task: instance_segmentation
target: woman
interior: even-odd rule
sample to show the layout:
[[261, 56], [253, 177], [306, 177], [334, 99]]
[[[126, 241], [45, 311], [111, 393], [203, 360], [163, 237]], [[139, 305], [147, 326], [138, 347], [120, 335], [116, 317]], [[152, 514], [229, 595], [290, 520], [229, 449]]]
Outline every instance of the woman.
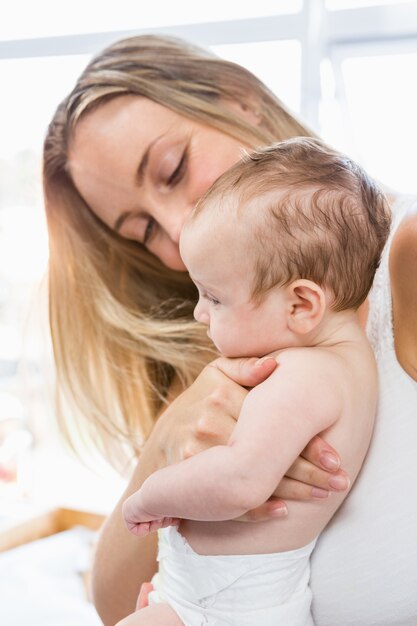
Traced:
[[[123, 462], [128, 444], [142, 454], [122, 501], [155, 469], [228, 439], [248, 385], [253, 387], [271, 372], [270, 362], [220, 360], [203, 368], [214, 356], [204, 332], [191, 319], [195, 294], [178, 253], [178, 238], [185, 217], [210, 184], [239, 158], [242, 150], [308, 132], [255, 77], [242, 68], [182, 42], [162, 37], [137, 37], [114, 44], [91, 62], [51, 122], [45, 144], [45, 193], [50, 239], [50, 319], [59, 383], [66, 396], [86, 419], [79, 425], [82, 436], [90, 435], [109, 460]], [[394, 228], [368, 304], [359, 311], [375, 349], [382, 381], [378, 422], [368, 461], [348, 501], [325, 532], [314, 554], [312, 578], [315, 624], [410, 624], [417, 620], [416, 580], [417, 540], [417, 505], [406, 497], [406, 483], [417, 469], [417, 312], [416, 255], [417, 237], [416, 200], [392, 197]], [[97, 549], [94, 577], [95, 604], [105, 624], [112, 624], [132, 610], [141, 582], [151, 579], [156, 567], [154, 535], [138, 542], [123, 529], [119, 503], [107, 522]], [[332, 488], [346, 488], [346, 475], [338, 467], [337, 453], [317, 438], [294, 464], [275, 494], [286, 500], [326, 496]], [[273, 499], [245, 518], [254, 521], [286, 513], [285, 501]], [[390, 279], [393, 305], [395, 340], [391, 328]], [[76, 438], [71, 424], [65, 428], [68, 435]]]

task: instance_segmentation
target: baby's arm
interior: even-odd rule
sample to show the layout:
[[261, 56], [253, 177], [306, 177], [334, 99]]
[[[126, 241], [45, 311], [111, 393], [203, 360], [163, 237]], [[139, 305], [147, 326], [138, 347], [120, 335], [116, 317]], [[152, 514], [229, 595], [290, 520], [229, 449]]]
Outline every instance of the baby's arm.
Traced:
[[253, 389], [245, 399], [238, 422], [227, 445], [215, 446], [180, 463], [169, 466], [154, 473], [144, 482], [140, 490], [131, 496], [124, 504], [123, 512], [128, 528], [137, 534], [145, 534], [149, 529], [149, 522], [169, 517], [206, 521], [218, 521], [232, 519], [261, 504], [270, 496], [284, 473], [314, 435], [329, 427], [339, 417], [341, 405], [341, 394], [336, 385], [329, 383], [335, 379], [322, 352], [314, 349], [298, 349], [288, 351], [280, 357], [279, 366], [267, 380]]

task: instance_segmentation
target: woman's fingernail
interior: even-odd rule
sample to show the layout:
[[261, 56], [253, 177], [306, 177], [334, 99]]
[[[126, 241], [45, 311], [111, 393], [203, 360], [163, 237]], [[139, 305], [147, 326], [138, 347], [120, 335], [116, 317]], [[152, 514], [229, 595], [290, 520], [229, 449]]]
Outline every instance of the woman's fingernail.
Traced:
[[340, 465], [340, 461], [337, 456], [329, 452], [323, 452], [320, 456], [320, 461], [323, 467], [325, 467], [325, 468], [333, 471], [338, 469]]
[[270, 512], [271, 516], [276, 517], [283, 517], [287, 516], [288, 512], [288, 510], [286, 506], [279, 506], [281, 507], [272, 508]]
[[323, 499], [327, 498], [330, 496], [330, 492], [327, 490], [316, 487], [313, 487], [312, 490], [312, 496], [316, 498]]
[[328, 481], [329, 486], [337, 490], [345, 490], [349, 488], [350, 484], [350, 482], [348, 478], [340, 475], [334, 475], [329, 478]]
[[255, 362], [255, 366], [257, 367], [261, 366], [267, 361], [271, 361], [275, 363], [276, 363], [276, 359], [272, 357], [264, 357], [259, 359]]

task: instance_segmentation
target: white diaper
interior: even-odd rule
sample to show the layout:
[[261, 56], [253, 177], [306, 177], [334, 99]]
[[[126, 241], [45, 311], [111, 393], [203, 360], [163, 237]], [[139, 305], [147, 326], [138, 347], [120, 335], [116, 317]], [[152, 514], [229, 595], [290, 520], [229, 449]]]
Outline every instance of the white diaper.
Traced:
[[315, 540], [302, 548], [287, 552], [256, 555], [241, 555], [207, 556], [197, 554], [174, 526], [159, 531], [159, 548], [158, 553], [159, 571], [153, 578], [154, 591], [149, 596], [149, 603], [168, 603], [187, 626], [315, 626], [310, 613], [311, 593], [309, 585], [309, 558], [315, 544]]

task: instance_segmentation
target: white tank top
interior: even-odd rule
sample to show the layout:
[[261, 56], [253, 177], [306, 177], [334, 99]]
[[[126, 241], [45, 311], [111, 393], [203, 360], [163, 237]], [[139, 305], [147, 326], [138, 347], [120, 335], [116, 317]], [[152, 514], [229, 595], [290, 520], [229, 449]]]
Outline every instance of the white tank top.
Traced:
[[380, 388], [378, 413], [371, 446], [360, 474], [348, 498], [321, 535], [312, 557], [311, 585], [313, 592], [313, 614], [316, 626], [417, 626], [417, 383], [401, 367], [397, 360], [394, 347], [391, 298], [388, 259], [393, 234], [406, 213], [417, 206], [417, 198], [399, 197], [394, 205], [393, 227], [370, 293], [367, 333], [375, 352], [379, 373]]

